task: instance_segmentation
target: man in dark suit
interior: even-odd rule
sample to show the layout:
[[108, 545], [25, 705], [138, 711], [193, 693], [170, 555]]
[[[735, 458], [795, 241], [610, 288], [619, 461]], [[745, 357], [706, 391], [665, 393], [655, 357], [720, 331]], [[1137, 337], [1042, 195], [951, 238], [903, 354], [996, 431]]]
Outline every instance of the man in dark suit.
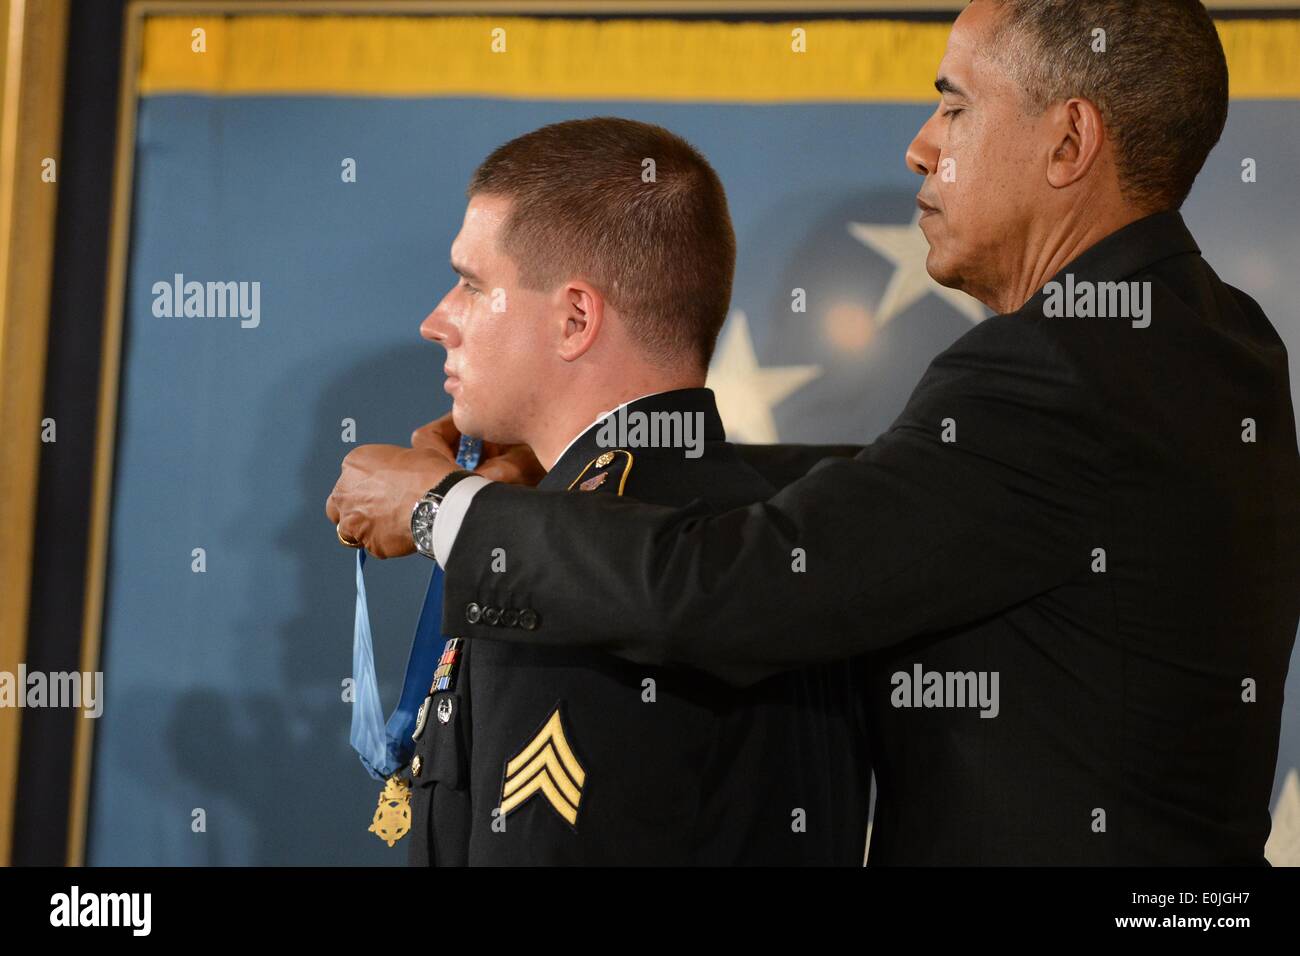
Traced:
[[[933, 278], [974, 295], [997, 312], [933, 361], [894, 425], [855, 455], [824, 460], [768, 501], [718, 515], [646, 506], [612, 507], [466, 478], [439, 518], [449, 620], [506, 590], [535, 601], [539, 624], [529, 633], [477, 623], [465, 635], [546, 647], [595, 647], [649, 661], [688, 663], [743, 681], [738, 668], [777, 668], [875, 653], [866, 695], [872, 710], [878, 797], [872, 863], [1262, 864], [1286, 673], [1300, 610], [1300, 479], [1286, 350], [1256, 303], [1215, 276], [1177, 212], [1225, 123], [1228, 75], [1215, 27], [1194, 0], [975, 0], [956, 21], [936, 84], [943, 101], [908, 149], [908, 164], [925, 179], [918, 198]], [[398, 545], [400, 516], [419, 492], [416, 480], [390, 482], [387, 502], [367, 508], [344, 485], [342, 514], [373, 522], [372, 537]], [[510, 547], [519, 559], [505, 577], [484, 572], [482, 554], [488, 546]], [[453, 466], [424, 459], [421, 482], [439, 481]], [[573, 580], [591, 582], [600, 600], [560, 587]], [[1110, 46], [1090, 46], [1081, 24], [1103, 30]], [[773, 462], [788, 475], [797, 454], [776, 452]], [[790, 554], [806, 554], [806, 571], [791, 573]]]
[[[488, 440], [529, 443], [546, 471], [540, 487], [588, 503], [631, 499], [716, 513], [764, 499], [776, 492], [729, 445], [704, 373], [728, 304], [736, 248], [723, 188], [704, 157], [661, 127], [614, 118], [595, 118], [545, 126], [499, 147], [475, 170], [464, 222], [450, 253], [460, 280], [420, 325], [424, 337], [443, 346], [456, 426]], [[450, 637], [417, 720], [412, 761], [410, 859], [415, 865], [614, 865], [861, 864], [865, 848], [870, 777], [858, 690], [848, 664], [815, 665], [740, 686], [694, 670], [629, 662], [602, 653], [463, 641]], [[504, 590], [465, 605], [447, 635], [476, 624], [531, 632], [546, 596]], [[507, 547], [484, 554], [492, 573], [507, 577], [523, 553]], [[571, 595], [602, 600], [599, 581], [572, 579], [562, 585]], [[430, 509], [455, 484], [455, 475], [427, 495]], [[646, 156], [657, 163], [653, 181], [641, 178]], [[416, 539], [431, 554], [433, 541]]]

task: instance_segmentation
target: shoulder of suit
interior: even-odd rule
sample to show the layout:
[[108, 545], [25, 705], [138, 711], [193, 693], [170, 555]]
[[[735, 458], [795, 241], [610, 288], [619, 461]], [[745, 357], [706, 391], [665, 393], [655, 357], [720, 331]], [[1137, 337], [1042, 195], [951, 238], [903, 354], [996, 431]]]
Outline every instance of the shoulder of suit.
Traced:
[[967, 331], [933, 361], [932, 369], [939, 373], [956, 372], [961, 383], [970, 385], [1007, 376], [1028, 376], [1034, 380], [1046, 381], [1050, 369], [1065, 382], [1077, 380], [1077, 351], [1080, 346], [1080, 336], [1091, 337], [1102, 331], [1108, 335], [1111, 328], [1119, 328], [1118, 322], [1106, 325], [1100, 320], [1052, 319], [1032, 310], [1032, 300], [1021, 311], [989, 317]]
[[634, 462], [634, 458], [631, 452], [624, 449], [610, 449], [593, 458], [570, 484], [567, 490], [571, 491], [612, 493], [619, 496], [624, 494]]

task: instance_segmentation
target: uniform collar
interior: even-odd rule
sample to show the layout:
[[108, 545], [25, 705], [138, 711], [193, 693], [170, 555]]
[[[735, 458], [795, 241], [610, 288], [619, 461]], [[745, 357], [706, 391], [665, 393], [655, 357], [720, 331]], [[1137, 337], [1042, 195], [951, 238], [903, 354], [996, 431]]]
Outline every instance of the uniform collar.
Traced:
[[[686, 388], [656, 393], [642, 397], [603, 414], [582, 433], [573, 440], [537, 487], [541, 489], [564, 489], [596, 458], [609, 449], [599, 443], [598, 439], [604, 420], [624, 408], [629, 412], [680, 412], [684, 414], [702, 413], [703, 417], [703, 441], [708, 442], [725, 441], [725, 432], [716, 404], [714, 393], [709, 388]], [[627, 449], [637, 455], [650, 455], [667, 453], [680, 456], [681, 449], [640, 447]]]

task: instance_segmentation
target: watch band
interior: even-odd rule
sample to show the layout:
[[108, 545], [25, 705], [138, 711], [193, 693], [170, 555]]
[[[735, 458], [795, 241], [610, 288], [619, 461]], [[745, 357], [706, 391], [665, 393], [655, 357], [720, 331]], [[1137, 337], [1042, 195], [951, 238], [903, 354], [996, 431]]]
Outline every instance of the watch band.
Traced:
[[430, 559], [435, 559], [432, 547], [433, 526], [440, 505], [444, 497], [451, 488], [460, 481], [470, 476], [473, 472], [463, 469], [457, 469], [448, 474], [436, 485], [427, 491], [413, 507], [410, 523], [412, 537], [417, 551]]
[[446, 476], [436, 485], [427, 492], [428, 495], [436, 496], [441, 500], [455, 484], [464, 479], [471, 476], [472, 472], [462, 469], [458, 469], [451, 472]]

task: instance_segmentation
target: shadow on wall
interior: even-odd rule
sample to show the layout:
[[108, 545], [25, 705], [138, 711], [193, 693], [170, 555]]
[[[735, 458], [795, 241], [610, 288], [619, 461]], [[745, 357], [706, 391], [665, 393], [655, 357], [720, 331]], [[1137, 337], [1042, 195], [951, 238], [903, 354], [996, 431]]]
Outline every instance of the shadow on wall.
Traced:
[[[308, 362], [286, 371], [270, 393], [270, 408], [290, 408], [304, 392], [320, 396], [308, 421], [294, 423], [266, 415], [262, 429], [250, 439], [244, 470], [248, 505], [226, 531], [240, 561], [250, 562], [253, 581], [275, 582], [273, 588], [246, 597], [249, 607], [230, 640], [239, 660], [266, 658], [264, 648], [251, 655], [247, 651], [271, 641], [279, 658], [279, 672], [263, 676], [248, 695], [196, 689], [169, 699], [166, 686], [130, 696], [131, 701], [151, 701], [180, 775], [174, 797], [187, 821], [193, 805], [206, 808], [209, 839], [202, 841], [206, 865], [405, 865], [405, 841], [390, 848], [367, 831], [381, 786], [364, 771], [349, 744], [351, 705], [342, 700], [342, 682], [351, 675], [355, 553], [339, 544], [323, 509], [344, 455], [356, 445], [340, 441], [342, 418], [356, 419], [356, 443], [408, 444], [411, 429], [448, 411], [451, 400], [440, 392], [442, 349], [416, 344], [358, 358], [347, 372], [324, 381]], [[367, 585], [381, 695], [386, 713], [396, 702], [409, 645], [432, 566], [419, 555], [400, 560], [367, 562]], [[281, 470], [298, 476], [296, 488], [266, 488], [266, 463], [284, 455], [286, 430], [312, 429], [302, 460]], [[224, 820], [237, 820], [240, 837], [218, 836]], [[436, 396], [425, 411], [413, 410], [412, 395]], [[260, 692], [269, 683], [282, 687], [280, 694]]]

